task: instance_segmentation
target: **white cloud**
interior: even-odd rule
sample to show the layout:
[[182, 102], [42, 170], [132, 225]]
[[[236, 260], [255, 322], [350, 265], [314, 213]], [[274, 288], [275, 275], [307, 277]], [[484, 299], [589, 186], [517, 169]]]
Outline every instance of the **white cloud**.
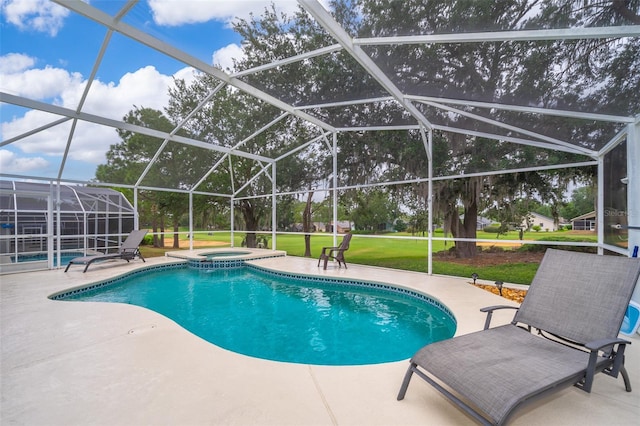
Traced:
[[188, 85], [194, 81], [196, 77], [196, 76], [200, 74], [200, 72], [191, 67], [187, 67], [180, 70], [175, 73], [174, 73], [173, 77], [177, 79], [184, 80], [187, 84]]
[[35, 65], [36, 60], [28, 55], [16, 53], [10, 53], [0, 57], [0, 74], [7, 74], [18, 73], [22, 71], [30, 68]]
[[70, 73], [64, 69], [49, 67], [42, 69], [29, 69], [21, 72], [9, 73], [0, 73], [0, 86], [5, 91], [21, 96], [37, 99], [45, 99], [54, 97], [60, 92], [61, 88], [76, 86], [82, 84], [82, 78], [80, 74], [76, 73]]
[[233, 59], [239, 60], [245, 56], [243, 50], [241, 46], [232, 43], [214, 52], [212, 57], [213, 65], [219, 67], [224, 70], [234, 70], [234, 66]]
[[47, 33], [54, 37], [62, 27], [64, 19], [69, 15], [69, 10], [54, 3], [48, 0], [0, 0], [0, 10], [5, 17], [6, 21], [16, 26], [21, 30], [28, 30]]
[[[263, 0], [210, 0], [206, 1], [192, 0], [184, 0], [179, 3], [174, 0], [149, 0], [149, 5], [156, 23], [160, 25], [175, 26], [192, 23], [200, 23], [212, 20], [222, 21], [229, 24], [237, 18], [248, 19], [251, 13], [255, 16], [260, 16], [270, 3]], [[296, 0], [273, 0], [277, 11], [290, 15], [298, 8]]]
[[0, 149], [0, 167], [4, 173], [13, 174], [22, 174], [34, 170], [40, 170], [47, 167], [49, 163], [47, 160], [41, 157], [24, 158], [17, 158], [13, 152], [4, 149]]
[[[151, 65], [126, 74], [116, 82], [104, 82], [96, 79], [92, 84], [82, 111], [102, 116], [120, 121], [134, 106], [152, 108], [162, 110], [168, 103], [168, 87], [173, 84], [172, 76], [161, 74]], [[7, 55], [0, 58], [0, 64], [4, 64], [0, 78], [2, 90], [32, 99], [45, 101], [73, 110], [77, 109], [87, 82], [80, 74], [54, 67], [31, 68], [37, 61], [25, 56]], [[71, 126], [69, 121], [14, 142], [11, 146], [14, 152], [11, 161], [19, 163], [23, 174], [26, 167], [33, 167], [33, 173], [37, 174], [40, 164], [29, 158], [21, 158], [20, 154], [52, 157], [52, 161], [58, 162], [65, 149]], [[115, 129], [85, 122], [79, 122], [75, 130], [68, 159], [98, 164], [105, 162], [105, 154], [111, 145], [121, 142]], [[59, 116], [34, 110], [30, 110], [23, 114], [1, 124], [2, 141], [21, 135], [59, 119]], [[191, 82], [197, 73], [191, 68], [185, 68], [178, 71], [174, 77]]]

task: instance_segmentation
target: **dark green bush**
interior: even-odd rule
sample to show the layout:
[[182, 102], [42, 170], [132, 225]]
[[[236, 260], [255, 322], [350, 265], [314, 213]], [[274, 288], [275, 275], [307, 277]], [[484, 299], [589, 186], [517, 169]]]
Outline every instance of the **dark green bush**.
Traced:
[[[587, 247], [565, 246], [559, 246], [551, 244], [524, 244], [517, 250], [524, 252], [545, 252], [549, 248], [554, 248], [564, 250], [568, 250], [580, 252], [592, 253], [596, 253], [597, 249], [594, 247]], [[545, 241], [554, 242], [593, 242], [592, 240], [586, 239], [582, 239], [578, 240], [574, 238], [563, 237], [557, 236], [545, 238]]]
[[143, 240], [141, 243], [141, 245], [153, 245], [153, 235], [147, 234], [143, 239]]
[[487, 233], [497, 234], [501, 231], [500, 226], [501, 225], [489, 225], [484, 228], [483, 231]]

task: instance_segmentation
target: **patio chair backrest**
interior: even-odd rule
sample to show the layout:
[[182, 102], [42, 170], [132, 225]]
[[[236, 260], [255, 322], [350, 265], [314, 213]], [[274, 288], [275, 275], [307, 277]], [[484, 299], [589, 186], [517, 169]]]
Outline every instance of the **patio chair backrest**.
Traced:
[[580, 253], [562, 250], [548, 249], [519, 310], [514, 318], [514, 322], [520, 322], [575, 342], [583, 344], [594, 340], [617, 337], [628, 305], [640, 272], [640, 260], [631, 258]]
[[339, 247], [341, 251], [342, 250], [345, 251], [349, 249], [350, 241], [352, 234], [349, 232], [344, 236], [342, 241]]
[[120, 252], [124, 252], [138, 249], [148, 231], [146, 230], [133, 230], [127, 237], [120, 247]]

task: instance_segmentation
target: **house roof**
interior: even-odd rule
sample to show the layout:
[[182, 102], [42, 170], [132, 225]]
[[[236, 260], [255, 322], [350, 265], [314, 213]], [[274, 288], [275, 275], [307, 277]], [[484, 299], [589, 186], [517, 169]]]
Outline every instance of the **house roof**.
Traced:
[[554, 219], [550, 217], [534, 212], [533, 212], [528, 213], [532, 216], [540, 218], [544, 220], [553, 221], [554, 221]]
[[571, 219], [572, 222], [577, 220], [588, 219], [595, 219], [596, 217], [596, 212], [594, 211], [592, 211]]

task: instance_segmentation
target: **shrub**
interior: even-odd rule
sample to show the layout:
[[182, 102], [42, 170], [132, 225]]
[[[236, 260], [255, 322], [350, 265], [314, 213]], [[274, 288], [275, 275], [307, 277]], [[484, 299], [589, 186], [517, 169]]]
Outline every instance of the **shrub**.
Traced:
[[[559, 246], [551, 244], [524, 244], [516, 250], [526, 252], [545, 252], [549, 248], [554, 248], [562, 250], [569, 250], [573, 251], [589, 253], [594, 253], [598, 250], [594, 247]], [[550, 242], [556, 241], [559, 242], [592, 242], [592, 240], [586, 239], [578, 240], [574, 238], [562, 237], [549, 237], [544, 240]]]
[[500, 225], [489, 225], [484, 228], [483, 231], [487, 233], [498, 234], [501, 230]]
[[405, 232], [408, 226], [405, 222], [399, 219], [398, 219], [394, 225], [394, 230], [398, 232]]
[[147, 234], [143, 239], [141, 243], [141, 245], [153, 245], [153, 235]]

